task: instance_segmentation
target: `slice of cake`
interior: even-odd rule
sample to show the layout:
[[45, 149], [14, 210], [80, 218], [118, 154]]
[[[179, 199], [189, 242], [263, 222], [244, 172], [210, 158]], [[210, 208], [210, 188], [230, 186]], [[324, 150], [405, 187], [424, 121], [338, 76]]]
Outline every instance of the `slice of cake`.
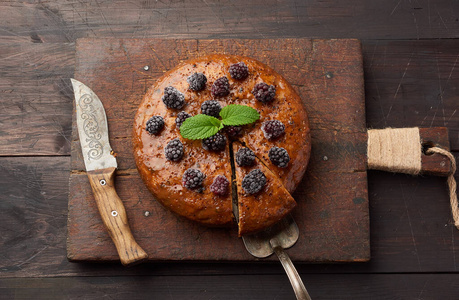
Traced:
[[285, 216], [296, 206], [296, 202], [283, 185], [281, 180], [262, 163], [259, 159], [255, 157], [254, 152], [250, 149], [234, 142], [233, 147], [233, 152], [235, 156], [235, 171], [237, 188], [238, 218], [239, 236], [254, 233], [264, 229], [272, 225], [280, 220]]

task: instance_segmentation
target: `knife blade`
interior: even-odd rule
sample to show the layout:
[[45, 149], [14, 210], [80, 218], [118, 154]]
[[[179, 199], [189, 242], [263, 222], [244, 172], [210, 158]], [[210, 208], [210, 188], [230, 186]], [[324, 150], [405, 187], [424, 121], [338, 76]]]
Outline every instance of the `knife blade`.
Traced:
[[98, 96], [87, 86], [75, 79], [71, 79], [75, 97], [76, 119], [80, 143], [87, 174], [101, 218], [116, 248], [122, 264], [126, 266], [138, 263], [147, 259], [148, 255], [137, 243], [134, 238], [130, 229], [125, 208], [115, 189], [114, 179], [117, 166], [116, 158], [112, 154], [112, 150], [109, 142], [108, 129], [108, 125], [105, 110]]

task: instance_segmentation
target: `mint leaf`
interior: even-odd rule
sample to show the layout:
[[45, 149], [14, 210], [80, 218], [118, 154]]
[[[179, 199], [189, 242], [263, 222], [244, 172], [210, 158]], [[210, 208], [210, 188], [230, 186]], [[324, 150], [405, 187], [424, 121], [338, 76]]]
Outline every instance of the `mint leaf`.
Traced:
[[260, 118], [259, 113], [253, 108], [248, 106], [242, 105], [232, 104], [221, 108], [220, 115], [222, 119], [222, 124], [227, 125], [236, 126], [249, 124], [254, 122]]
[[232, 104], [222, 108], [220, 112], [221, 122], [219, 119], [204, 114], [200, 114], [186, 119], [180, 127], [180, 132], [183, 138], [194, 140], [199, 139], [204, 139], [214, 135], [226, 125], [237, 126], [249, 124], [254, 122], [260, 118], [259, 113], [254, 108], [243, 105]]
[[180, 132], [183, 138], [194, 140], [199, 139], [204, 139], [214, 135], [221, 129], [223, 128], [223, 123], [219, 120], [213, 117], [207, 115], [201, 114], [197, 115], [186, 119], [180, 127]]

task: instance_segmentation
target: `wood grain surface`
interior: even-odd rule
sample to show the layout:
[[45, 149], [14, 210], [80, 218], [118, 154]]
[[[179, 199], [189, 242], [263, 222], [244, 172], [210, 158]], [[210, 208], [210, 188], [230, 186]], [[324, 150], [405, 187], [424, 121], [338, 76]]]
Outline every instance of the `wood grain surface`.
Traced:
[[[448, 127], [452, 151], [459, 151], [459, 113], [456, 108], [459, 98], [459, 83], [457, 53], [459, 53], [459, 42], [443, 39], [426, 41], [366, 40], [362, 41], [365, 81], [367, 128], [404, 127]], [[1, 55], [0, 83], [2, 94], [2, 132], [0, 132], [0, 156], [19, 156], [70, 155], [72, 124], [71, 116], [73, 101], [73, 91], [69, 78], [73, 77], [75, 65], [75, 43], [30, 43], [26, 41], [9, 42], [0, 39]]]
[[[243, 274], [238, 276], [229, 275], [199, 276], [176, 276], [181, 288], [175, 287], [176, 283], [170, 283], [170, 276], [142, 277], [127, 276], [109, 277], [45, 278], [7, 279], [0, 282], [0, 288], [5, 298], [28, 299], [78, 299], [84, 297], [84, 299], [100, 299], [106, 297], [113, 299], [125, 299], [127, 295], [134, 295], [134, 299], [162, 299], [166, 296], [171, 299], [208, 299], [218, 294], [218, 299], [250, 299], [254, 300], [277, 299], [296, 299], [293, 290], [286, 288], [290, 283], [285, 275], [260, 274], [250, 275]], [[320, 299], [454, 299], [454, 290], [458, 290], [459, 274], [315, 274], [303, 274], [303, 279], [311, 295], [321, 295]], [[83, 286], [88, 288], [82, 290]]]
[[[67, 220], [70, 168], [70, 157], [9, 157], [0, 158], [0, 180], [2, 207], [1, 213], [3, 229], [1, 277], [99, 276], [144, 275], [182, 276], [256, 274], [278, 274], [283, 272], [281, 265], [265, 263], [221, 264], [201, 262], [197, 263], [158, 263], [142, 265], [127, 269], [118, 264], [95, 264], [69, 263], [66, 256]], [[459, 238], [452, 223], [444, 177], [418, 177], [374, 171], [368, 173], [371, 225], [371, 261], [363, 264], [324, 264], [313, 265], [297, 264], [300, 274], [313, 273], [434, 273], [445, 272], [454, 273], [459, 266], [457, 259]]]
[[[144, 186], [136, 171], [132, 153], [131, 136], [133, 117], [146, 90], [154, 80], [183, 60], [197, 56], [218, 53], [238, 54], [258, 59], [278, 71], [296, 88], [307, 110], [311, 125], [312, 147], [311, 163], [305, 176], [294, 195], [298, 205], [293, 214], [301, 231], [299, 242], [288, 251], [293, 260], [314, 262], [365, 261], [369, 260], [369, 219], [366, 174], [364, 159], [366, 150], [363, 87], [363, 75], [360, 42], [356, 40], [320, 40], [298, 39], [257, 40], [153, 40], [84, 39], [78, 41], [75, 77], [92, 88], [104, 104], [107, 114], [112, 149], [117, 153], [119, 168], [116, 186], [125, 204], [131, 226], [136, 240], [147, 251], [150, 260], [197, 260], [256, 261], [245, 249], [235, 230], [207, 228], [177, 217], [159, 205]], [[84, 168], [76, 130], [73, 135], [72, 154], [72, 172], [70, 180], [68, 243], [68, 258], [73, 261], [111, 261], [117, 259], [117, 255], [94, 209], [93, 196], [83, 172]], [[143, 70], [144, 65], [151, 67], [148, 71]]]
[[[73, 93], [69, 79], [73, 77], [75, 66], [75, 42], [77, 38], [185, 38], [189, 39], [254, 38], [361, 38], [365, 81], [365, 105], [367, 128], [402, 127], [448, 127], [452, 152], [459, 160], [459, 70], [458, 66], [459, 36], [458, 2], [454, 0], [380, 1], [351, 0], [347, 1], [301, 1], [289, 0], [243, 1], [201, 0], [181, 1], [126, 0], [112, 1], [32, 1], [8, 0], [0, 2], [0, 220], [0, 297], [8, 299], [99, 299], [105, 297], [116, 299], [191, 299], [285, 299], [295, 297], [279, 262], [237, 263], [175, 262], [146, 264], [127, 269], [117, 264], [68, 263], [66, 256], [67, 216], [69, 188]], [[414, 176], [368, 171], [368, 184], [371, 224], [370, 230], [371, 260], [366, 263], [336, 264], [296, 264], [313, 299], [458, 299], [459, 233], [452, 223], [445, 179], [431, 176]]]
[[85, 1], [77, 2], [64, 0], [45, 2], [1, 2], [0, 7], [5, 20], [2, 35], [12, 40], [27, 40], [34, 43], [72, 42], [81, 37], [166, 38], [182, 38], [192, 36], [196, 38], [262, 38], [285, 37], [337, 38], [386, 39], [432, 39], [456, 37], [459, 27], [457, 19], [458, 2], [449, 0], [438, 0], [433, 3], [422, 1], [382, 1], [350, 0], [345, 2], [335, 1], [301, 1], [283, 0], [268, 2], [261, 0], [249, 1], [241, 0], [227, 1], [223, 0], [205, 1], [194, 0], [188, 1], [160, 1], [152, 0], [111, 2], [107, 1]]

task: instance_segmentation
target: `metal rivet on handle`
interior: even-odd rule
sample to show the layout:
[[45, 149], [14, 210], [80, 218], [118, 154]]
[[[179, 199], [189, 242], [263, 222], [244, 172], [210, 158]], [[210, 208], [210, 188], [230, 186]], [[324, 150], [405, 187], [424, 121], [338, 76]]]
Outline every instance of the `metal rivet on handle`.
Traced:
[[118, 215], [118, 212], [114, 210], [114, 211], [111, 212], [111, 214], [114, 218], [115, 217]]
[[100, 183], [102, 186], [106, 185], [106, 182], [103, 178], [101, 181], [100, 179]]

